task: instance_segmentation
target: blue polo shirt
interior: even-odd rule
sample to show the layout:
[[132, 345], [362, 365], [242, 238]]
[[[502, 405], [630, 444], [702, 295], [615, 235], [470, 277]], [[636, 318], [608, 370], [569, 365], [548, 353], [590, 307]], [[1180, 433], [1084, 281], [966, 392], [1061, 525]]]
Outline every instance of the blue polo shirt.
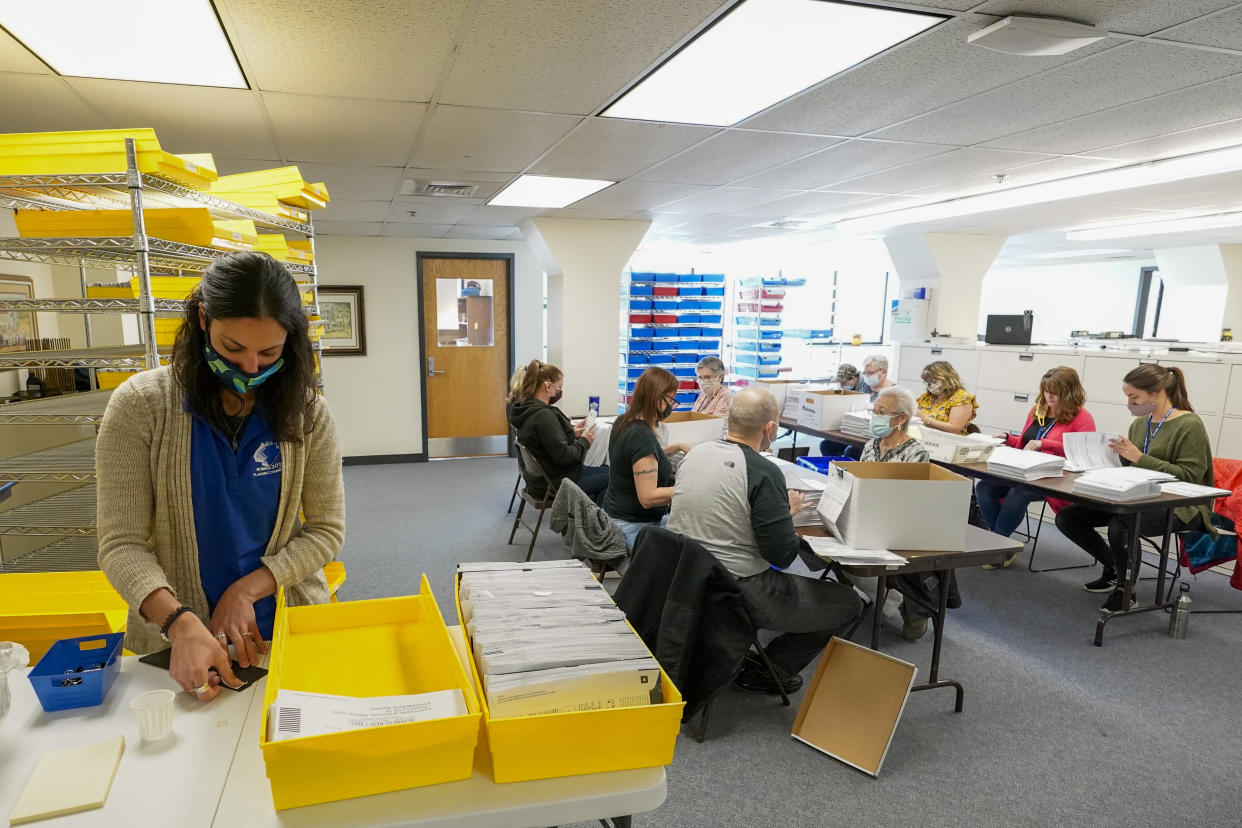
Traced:
[[[191, 460], [192, 497], [201, 581], [212, 613], [227, 588], [242, 577], [258, 569], [275, 526], [279, 508], [282, 462], [280, 443], [257, 409], [247, 420], [236, 455], [227, 436], [192, 411]], [[254, 604], [260, 635], [270, 642], [275, 612], [275, 597], [269, 596]]]

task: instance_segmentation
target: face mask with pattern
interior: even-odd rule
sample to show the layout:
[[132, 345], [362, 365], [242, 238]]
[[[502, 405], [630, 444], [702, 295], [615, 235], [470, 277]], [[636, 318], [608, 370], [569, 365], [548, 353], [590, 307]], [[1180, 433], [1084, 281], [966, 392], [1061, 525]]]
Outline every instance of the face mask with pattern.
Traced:
[[219, 382], [227, 388], [238, 393], [246, 393], [254, 390], [283, 367], [283, 357], [278, 359], [266, 368], [256, 373], [244, 372], [217, 352], [211, 345], [209, 340], [204, 340], [204, 353], [208, 366]]

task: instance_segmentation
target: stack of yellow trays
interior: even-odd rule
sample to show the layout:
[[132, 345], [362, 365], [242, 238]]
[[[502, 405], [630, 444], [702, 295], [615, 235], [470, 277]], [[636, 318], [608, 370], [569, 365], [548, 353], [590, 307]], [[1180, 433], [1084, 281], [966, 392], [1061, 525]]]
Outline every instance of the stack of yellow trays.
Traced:
[[110, 585], [101, 571], [22, 573], [0, 574], [0, 640], [16, 641], [29, 649], [32, 663], [44, 654], [59, 639], [118, 632], [125, 630], [128, 611], [127, 605]]
[[204, 189], [218, 177], [209, 155], [179, 156], [163, 151], [153, 129], [122, 129], [10, 134], [0, 135], [0, 175], [74, 175], [124, 172], [126, 168], [125, 138], [135, 138], [139, 171], [154, 175], [192, 189]]
[[[201, 276], [172, 277], [152, 276], [151, 280], [153, 297], [157, 298], [185, 300], [201, 280]], [[136, 276], [129, 283], [100, 285], [90, 285], [87, 289], [87, 298], [138, 298], [140, 294], [140, 282]], [[303, 304], [310, 304], [314, 294], [308, 289], [301, 294]]]
[[[207, 208], [163, 208], [143, 211], [146, 231], [149, 237], [219, 250], [252, 250], [258, 235], [253, 222], [248, 220], [222, 220], [214, 218]], [[122, 237], [134, 234], [131, 210], [60, 211], [38, 210], [19, 210], [14, 214], [19, 234], [24, 237]]]
[[308, 219], [308, 211], [285, 204], [277, 200], [271, 193], [260, 191], [250, 192], [246, 191], [214, 192], [212, 194], [238, 205], [250, 208], [295, 221], [305, 223]]
[[289, 206], [311, 210], [324, 208], [330, 199], [325, 183], [306, 183], [296, 165], [267, 170], [263, 170], [221, 177], [208, 188], [211, 193], [227, 200], [237, 201], [246, 194], [260, 194]]
[[309, 248], [309, 242], [289, 241], [285, 236], [278, 234], [259, 234], [255, 249], [260, 252], [266, 252], [279, 261], [294, 264], [308, 265], [313, 263], [313, 255]]

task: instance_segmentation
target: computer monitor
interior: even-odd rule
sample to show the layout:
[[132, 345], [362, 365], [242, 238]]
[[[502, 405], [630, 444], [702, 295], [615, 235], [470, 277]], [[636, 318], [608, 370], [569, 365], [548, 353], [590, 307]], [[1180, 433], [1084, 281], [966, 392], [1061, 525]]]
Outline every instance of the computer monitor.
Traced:
[[987, 315], [985, 342], [989, 344], [1014, 345], [1031, 345], [1033, 316], [1030, 312], [1019, 315]]

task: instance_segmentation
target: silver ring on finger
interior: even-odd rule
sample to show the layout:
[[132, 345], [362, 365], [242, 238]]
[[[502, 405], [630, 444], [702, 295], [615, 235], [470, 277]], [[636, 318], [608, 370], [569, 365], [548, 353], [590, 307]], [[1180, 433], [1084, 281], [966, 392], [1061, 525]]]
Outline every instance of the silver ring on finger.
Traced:
[[215, 634], [215, 638], [220, 641], [223, 642], [227, 641], [227, 636], [224, 632]]
[[242, 637], [245, 638], [252, 638], [252, 633], [247, 631], [242, 633]]

